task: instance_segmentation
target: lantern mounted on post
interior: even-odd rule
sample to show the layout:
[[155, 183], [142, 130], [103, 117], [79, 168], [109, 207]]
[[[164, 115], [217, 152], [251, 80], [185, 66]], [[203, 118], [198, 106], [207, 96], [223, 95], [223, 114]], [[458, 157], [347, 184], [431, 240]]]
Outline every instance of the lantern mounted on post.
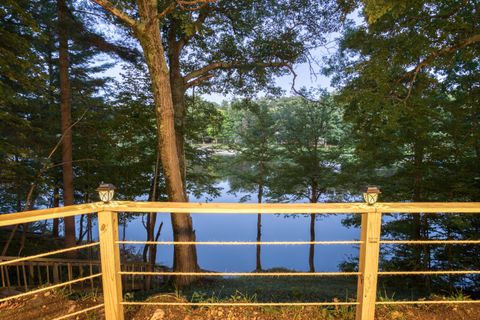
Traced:
[[378, 195], [381, 193], [378, 187], [374, 186], [368, 186], [363, 194], [363, 196], [365, 201], [368, 205], [372, 205], [376, 203], [378, 199]]
[[95, 190], [98, 192], [100, 200], [105, 203], [107, 203], [111, 201], [113, 199], [115, 187], [113, 184], [104, 183], [102, 182], [98, 188]]

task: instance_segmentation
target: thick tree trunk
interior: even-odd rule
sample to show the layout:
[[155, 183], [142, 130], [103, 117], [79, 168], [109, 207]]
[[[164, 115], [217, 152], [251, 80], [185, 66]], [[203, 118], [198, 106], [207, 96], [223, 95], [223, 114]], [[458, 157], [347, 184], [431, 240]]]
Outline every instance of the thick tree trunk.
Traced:
[[186, 90], [183, 78], [181, 74], [179, 57], [180, 53], [177, 49], [171, 49], [169, 54], [170, 70], [170, 79], [172, 95], [172, 99], [174, 110], [174, 114], [175, 130], [177, 149], [179, 160], [180, 168], [184, 185], [186, 184], [186, 169], [185, 146], [185, 129], [186, 107], [185, 96]]
[[[63, 194], [64, 206], [73, 205], [74, 201], [73, 170], [72, 140], [71, 121], [71, 92], [69, 76], [69, 63], [68, 40], [67, 31], [68, 29], [66, 21], [67, 17], [67, 9], [65, 0], [57, 0], [58, 11], [59, 53], [60, 94], [61, 106], [61, 125], [63, 138], [62, 143], [62, 158], [63, 180]], [[75, 246], [75, 217], [64, 217], [65, 235], [65, 246], [70, 247]], [[70, 255], [76, 255], [72, 251]]]
[[[169, 200], [175, 202], [186, 202], [187, 198], [178, 156], [174, 120], [174, 114], [169, 72], [165, 57], [158, 20], [156, 7], [145, 1], [139, 1], [140, 15], [143, 21], [151, 21], [143, 31], [137, 34], [143, 49], [151, 77], [155, 107], [158, 132], [158, 144]], [[179, 272], [194, 272], [198, 270], [196, 255], [196, 246], [190, 246], [180, 245], [174, 247], [174, 271]], [[193, 228], [191, 216], [187, 214], [172, 214], [171, 218], [174, 237], [174, 241], [195, 241], [195, 234]], [[189, 276], [180, 276], [175, 279], [176, 285], [181, 286], [190, 284], [194, 279]]]

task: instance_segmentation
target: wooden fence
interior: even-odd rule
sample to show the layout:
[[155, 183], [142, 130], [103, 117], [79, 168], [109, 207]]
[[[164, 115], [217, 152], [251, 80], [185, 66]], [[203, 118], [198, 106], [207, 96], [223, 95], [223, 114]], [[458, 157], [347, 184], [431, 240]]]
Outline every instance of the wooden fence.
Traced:
[[[99, 242], [45, 253], [28, 257], [17, 258], [0, 262], [0, 266], [42, 258], [55, 254], [81, 249], [87, 246], [99, 246], [101, 271], [56, 284], [1, 299], [1, 302], [101, 277], [104, 296], [104, 303], [71, 314], [71, 316], [104, 307], [107, 320], [120, 320], [124, 318], [123, 305], [153, 305], [164, 306], [171, 305], [212, 306], [327, 306], [350, 305], [356, 306], [356, 320], [374, 320], [375, 305], [396, 304], [413, 304], [480, 303], [480, 300], [465, 300], [377, 301], [377, 280], [379, 276], [413, 275], [451, 275], [480, 274], [480, 270], [404, 271], [378, 271], [380, 244], [400, 244], [412, 245], [427, 244], [458, 244], [479, 245], [480, 240], [428, 240], [416, 241], [394, 240], [381, 240], [382, 214], [389, 213], [451, 213], [474, 214], [480, 213], [480, 203], [377, 203], [370, 206], [364, 203], [286, 204], [243, 204], [209, 203], [129, 202], [113, 201], [109, 203], [96, 203], [0, 215], [0, 227], [49, 219], [60, 218], [82, 214], [98, 213]], [[145, 241], [118, 241], [118, 212], [127, 213], [139, 213], [152, 212], [180, 214], [184, 213], [207, 214], [333, 214], [345, 213], [361, 215], [361, 238], [357, 241], [318, 241], [312, 243], [318, 245], [343, 244], [360, 244], [360, 251], [358, 272], [315, 272], [311, 273], [289, 272], [266, 272], [244, 273], [227, 272], [223, 273], [203, 272], [186, 273], [171, 271], [149, 271], [121, 269], [119, 244], [145, 244]], [[357, 301], [312, 302], [278, 303], [274, 302], [262, 303], [233, 303], [219, 302], [215, 303], [175, 302], [136, 302], [124, 301], [122, 295], [122, 276], [174, 276], [176, 275], [191, 276], [336, 276], [358, 276]], [[176, 242], [156, 241], [148, 244], [194, 245], [297, 245], [312, 244], [311, 242]]]
[[[50, 284], [57, 284], [62, 282], [63, 280], [70, 281], [76, 276], [82, 277], [86, 274], [93, 275], [101, 270], [101, 264], [100, 260], [75, 259], [53, 258], [45, 258], [25, 257], [28, 259], [19, 261], [19, 257], [7, 256], [0, 256], [0, 288], [7, 288], [9, 292], [13, 288], [23, 288], [26, 292], [30, 288], [44, 286]], [[121, 265], [122, 271], [135, 272], [143, 272], [149, 270], [149, 264], [145, 262], [127, 261], [122, 261]], [[139, 290], [143, 289], [145, 285], [144, 281], [135, 276], [123, 277], [122, 286], [127, 290]], [[82, 248], [98, 246], [98, 242], [82, 246]], [[160, 280], [151, 285], [160, 285], [165, 283], [164, 279], [157, 279]], [[159, 272], [166, 271], [157, 265], [154, 269]], [[94, 288], [94, 279], [90, 279], [90, 286], [93, 291]]]

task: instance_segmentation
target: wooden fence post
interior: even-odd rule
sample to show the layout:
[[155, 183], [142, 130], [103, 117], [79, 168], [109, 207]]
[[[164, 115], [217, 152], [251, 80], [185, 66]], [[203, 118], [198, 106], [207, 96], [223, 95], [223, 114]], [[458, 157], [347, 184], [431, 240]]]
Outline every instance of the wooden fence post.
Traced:
[[361, 239], [362, 243], [360, 248], [359, 265], [359, 272], [361, 273], [358, 278], [357, 293], [357, 301], [358, 303], [356, 311], [356, 320], [374, 320], [375, 312], [375, 307], [377, 292], [377, 285], [379, 254], [380, 247], [381, 223], [382, 214], [376, 208], [374, 212], [363, 213], [361, 219]]
[[105, 316], [107, 320], [124, 320], [124, 315], [122, 301], [122, 287], [120, 271], [120, 259], [119, 246], [114, 242], [118, 241], [118, 220], [116, 212], [106, 211], [100, 211], [98, 214], [99, 238], [100, 242], [100, 251], [103, 289]]

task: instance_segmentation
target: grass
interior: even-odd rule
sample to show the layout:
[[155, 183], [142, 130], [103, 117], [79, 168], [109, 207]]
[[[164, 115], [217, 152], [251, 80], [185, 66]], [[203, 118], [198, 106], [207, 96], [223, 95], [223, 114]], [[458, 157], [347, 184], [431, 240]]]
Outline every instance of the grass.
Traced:
[[[160, 293], [167, 293], [172, 294], [179, 298], [181, 297], [193, 302], [211, 302], [232, 301], [237, 302], [241, 301], [268, 302], [319, 302], [332, 301], [335, 299], [339, 301], [348, 301], [356, 298], [356, 289], [357, 281], [356, 277], [314, 277], [310, 276], [288, 277], [247, 277], [205, 277], [190, 287], [181, 289], [170, 286], [166, 286], [150, 292], [136, 292], [128, 294], [128, 300], [142, 300], [151, 294]], [[264, 271], [267, 272], [291, 272], [291, 270], [281, 269], [276, 268]]]

